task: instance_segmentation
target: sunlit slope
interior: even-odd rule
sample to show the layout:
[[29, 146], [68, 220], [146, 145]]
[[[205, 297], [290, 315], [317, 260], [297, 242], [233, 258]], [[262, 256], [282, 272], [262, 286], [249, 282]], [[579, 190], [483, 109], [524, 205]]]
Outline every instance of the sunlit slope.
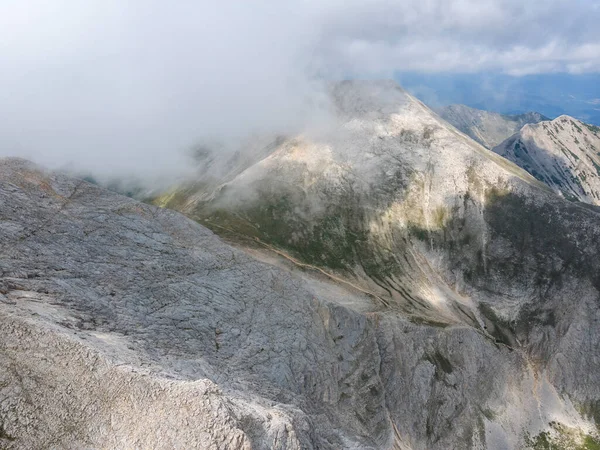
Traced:
[[561, 116], [557, 119], [523, 127], [519, 132], [494, 148], [495, 152], [512, 161], [549, 186], [565, 198], [600, 206], [600, 128], [582, 122], [568, 116]]

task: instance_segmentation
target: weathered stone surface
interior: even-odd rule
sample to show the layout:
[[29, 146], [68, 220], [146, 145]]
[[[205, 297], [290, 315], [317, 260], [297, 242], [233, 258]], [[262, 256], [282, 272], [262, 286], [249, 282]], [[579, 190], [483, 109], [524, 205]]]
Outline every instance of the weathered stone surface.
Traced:
[[2, 448], [380, 448], [393, 439], [379, 372], [379, 358], [375, 333], [365, 316], [322, 300], [307, 284], [287, 273], [257, 261], [223, 243], [211, 232], [177, 213], [139, 203], [78, 180], [43, 172], [26, 162], [7, 159], [0, 161], [0, 288], [2, 293], [0, 355], [0, 415]]

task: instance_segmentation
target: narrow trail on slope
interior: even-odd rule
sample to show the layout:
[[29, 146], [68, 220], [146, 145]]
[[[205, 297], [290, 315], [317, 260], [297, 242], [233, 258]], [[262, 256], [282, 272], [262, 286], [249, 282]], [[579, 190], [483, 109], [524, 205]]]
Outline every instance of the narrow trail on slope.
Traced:
[[319, 272], [332, 280], [348, 286], [368, 296], [377, 300], [386, 307], [390, 307], [389, 302], [373, 292], [366, 290], [342, 278], [336, 276], [326, 271], [319, 267], [309, 264], [301, 262], [283, 251], [271, 245], [264, 242], [257, 237], [252, 238], [241, 234], [229, 228], [218, 225], [210, 221], [205, 221], [212, 226], [222, 229], [240, 238], [247, 240], [251, 240], [261, 245], [287, 260], [300, 268], [313, 270]]
[[[209, 220], [204, 220], [205, 223], [209, 223], [210, 225], [223, 230], [234, 235], [239, 238], [257, 243], [280, 256], [295, 265], [301, 268], [317, 271], [332, 280], [348, 286], [368, 296], [377, 300], [386, 307], [390, 307], [389, 302], [373, 292], [366, 290], [344, 279], [336, 276], [316, 266], [302, 262], [289, 255], [283, 251], [272, 246], [264, 242], [257, 237], [252, 238], [242, 234], [222, 225], [218, 225]], [[465, 324], [476, 332], [494, 343], [498, 347], [504, 347], [511, 351], [518, 351], [524, 353], [518, 349], [498, 340], [484, 329], [479, 329], [470, 325]]]

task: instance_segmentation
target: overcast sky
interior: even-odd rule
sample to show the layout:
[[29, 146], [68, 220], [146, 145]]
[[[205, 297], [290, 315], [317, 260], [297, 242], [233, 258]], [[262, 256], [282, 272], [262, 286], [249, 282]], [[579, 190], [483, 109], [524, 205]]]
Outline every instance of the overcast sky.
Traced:
[[391, 77], [395, 71], [450, 72], [495, 72], [516, 75], [555, 72], [585, 73], [600, 72], [600, 2], [595, 0], [550, 0], [525, 2], [521, 0], [407, 0], [206, 1], [36, 0], [0, 0], [0, 155], [22, 155], [51, 166], [74, 163], [76, 167], [115, 173], [134, 171], [145, 173], [177, 172], [186, 165], [181, 152], [205, 136], [242, 135], [252, 131], [293, 131], [315, 123], [314, 104], [322, 104], [318, 80], [351, 77]]

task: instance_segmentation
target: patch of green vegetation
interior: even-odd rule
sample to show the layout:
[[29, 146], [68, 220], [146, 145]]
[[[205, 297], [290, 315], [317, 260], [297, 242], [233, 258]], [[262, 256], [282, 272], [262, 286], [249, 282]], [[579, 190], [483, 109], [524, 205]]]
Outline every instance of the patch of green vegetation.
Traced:
[[600, 450], [600, 439], [594, 437], [587, 435], [589, 436], [585, 436], [582, 449], [586, 450]]
[[408, 228], [409, 230], [409, 234], [414, 237], [421, 241], [428, 241], [429, 239], [429, 235], [430, 231], [427, 229], [415, 224], [411, 223]]
[[150, 199], [149, 198], [149, 203], [160, 207], [172, 209], [179, 211], [181, 211], [189, 198], [188, 193], [185, 189], [174, 189], [160, 196]]
[[584, 124], [592, 133], [596, 134], [600, 133], [600, 127], [594, 125], [586, 124], [584, 122]]
[[369, 226], [374, 217], [370, 215], [377, 211], [366, 210], [362, 205], [366, 200], [354, 191], [349, 185], [347, 189], [334, 191], [316, 208], [312, 199], [307, 193], [300, 189], [276, 187], [269, 185], [253, 187], [260, 201], [236, 206], [235, 208], [217, 209], [212, 208], [198, 212], [197, 219], [202, 223], [220, 234], [226, 229], [232, 233], [259, 239], [268, 244], [285, 251], [302, 262], [319, 267], [351, 273], [360, 265], [366, 274], [378, 282], [393, 274], [398, 274], [400, 269], [393, 252], [380, 248], [376, 237], [371, 234]]
[[566, 149], [567, 151], [571, 156], [574, 160], [578, 161], [581, 159], [578, 156], [568, 149]]
[[0, 424], [0, 439], [11, 441], [14, 441], [15, 439], [14, 437], [10, 435], [5, 431], [4, 426], [1, 422]]
[[448, 209], [442, 206], [440, 206], [435, 209], [434, 214], [434, 223], [436, 227], [440, 229], [444, 227], [448, 218]]
[[525, 444], [527, 449], [538, 450], [600, 450], [600, 440], [598, 436], [594, 436], [585, 433], [578, 429], [568, 427], [556, 422], [550, 422], [551, 429], [547, 431], [542, 431], [536, 437], [525, 436]]
[[[585, 255], [593, 251], [600, 251], [600, 243], [590, 237], [581, 220], [588, 217], [577, 204], [562, 204], [558, 213], [559, 204], [537, 204], [520, 195], [510, 194], [490, 196], [484, 214], [488, 227], [490, 239], [502, 238], [511, 244], [512, 254], [504, 258], [496, 258], [488, 264], [488, 268], [497, 274], [501, 273], [503, 278], [518, 282], [527, 286], [534, 282], [541, 296], [567, 273], [583, 278], [587, 278], [600, 290], [600, 265]], [[555, 273], [555, 257], [564, 264], [562, 274]], [[555, 219], [560, 213], [560, 220]], [[540, 252], [542, 248], [549, 251]]]
[[579, 133], [582, 133], [583, 130], [573, 121], [571, 121], [571, 125], [572, 124], [574, 128], [576, 128]]
[[210, 215], [205, 217], [197, 218], [199, 222], [216, 233], [235, 241], [241, 237], [245, 239], [261, 238], [260, 230], [248, 220], [243, 217], [228, 210], [222, 209], [217, 209], [212, 211]]
[[497, 416], [497, 415], [493, 410], [486, 408], [482, 408], [481, 411], [484, 416], [490, 421], [494, 421]]
[[535, 450], [544, 450], [548, 449], [548, 450], [552, 449], [551, 439], [549, 432], [544, 431], [540, 433], [534, 438], [527, 437], [526, 442], [527, 448]]
[[592, 401], [589, 401], [581, 405], [578, 409], [582, 415], [591, 419], [594, 421], [599, 431], [600, 431], [600, 400], [596, 400]]
[[495, 338], [496, 342], [511, 346], [514, 346], [514, 332], [512, 324], [508, 321], [501, 318], [496, 314], [492, 307], [484, 303], [479, 303], [479, 309], [483, 317], [486, 331]]
[[441, 328], [445, 328], [449, 326], [449, 324], [445, 322], [441, 322], [419, 316], [409, 316], [408, 318], [412, 323], [420, 325], [424, 325], [434, 327]]
[[595, 168], [598, 176], [600, 176], [600, 165], [599, 165], [593, 160], [591, 160], [591, 161]]
[[317, 221], [308, 221], [303, 219], [304, 215], [302, 209], [303, 199], [295, 199], [293, 194], [284, 194], [280, 196], [262, 196], [267, 200], [258, 205], [242, 209], [242, 213], [249, 223], [258, 225], [252, 233], [266, 241], [281, 248], [291, 250], [293, 254], [305, 262], [313, 265], [324, 266], [334, 269], [348, 269], [352, 267], [356, 259], [355, 249], [358, 243], [367, 239], [367, 232], [361, 229], [362, 217], [357, 217], [360, 213], [357, 208], [352, 208], [356, 203], [349, 198], [337, 205], [328, 205]]
[[438, 369], [444, 373], [449, 374], [453, 372], [453, 368], [451, 362], [443, 355], [437, 350], [433, 353], [427, 353], [424, 358], [436, 367], [436, 374]]

